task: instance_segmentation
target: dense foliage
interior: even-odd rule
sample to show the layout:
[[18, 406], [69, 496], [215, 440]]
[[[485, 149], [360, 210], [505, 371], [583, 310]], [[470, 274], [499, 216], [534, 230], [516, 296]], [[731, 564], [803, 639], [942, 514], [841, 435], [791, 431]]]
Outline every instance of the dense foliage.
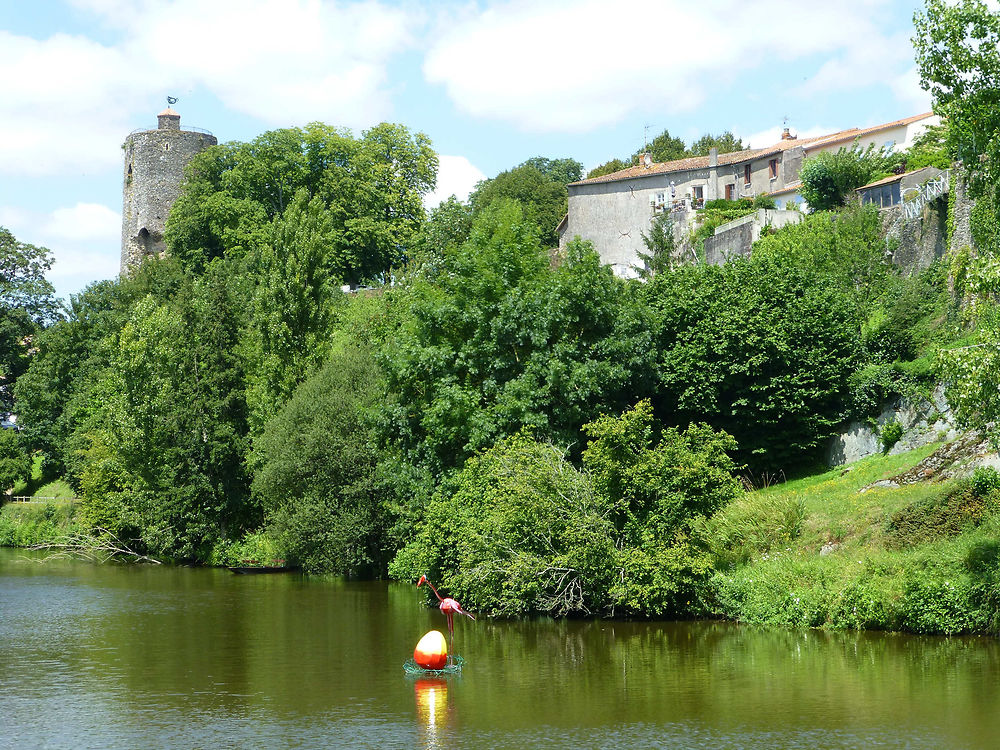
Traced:
[[[845, 416], [867, 417], [881, 402], [927, 377], [926, 363], [952, 316], [942, 267], [908, 278], [890, 267], [878, 213], [870, 207], [816, 214], [761, 239], [752, 257], [718, 267], [672, 263], [673, 228], [666, 219], [648, 235], [650, 279], [617, 279], [588, 243], [575, 240], [553, 255], [554, 228], [565, 208], [567, 182], [581, 177], [577, 161], [537, 157], [480, 184], [468, 202], [448, 199], [425, 216], [419, 198], [434, 182], [435, 157], [424, 139], [396, 126], [382, 125], [359, 137], [317, 124], [211, 149], [196, 159], [167, 231], [173, 254], [149, 260], [119, 281], [97, 283], [72, 299], [65, 320], [35, 315], [29, 366], [12, 389], [25, 430], [0, 444], [0, 473], [25, 472], [28, 451], [37, 453], [47, 476], [64, 475], [83, 502], [72, 522], [107, 531], [144, 554], [214, 564], [282, 559], [312, 572], [407, 578], [426, 573], [471, 608], [499, 614], [695, 616], [740, 593], [722, 584], [717, 572], [745, 562], [761, 540], [743, 537], [718, 519], [742, 517], [743, 482], [809, 467]], [[754, 210], [761, 204], [719, 201], [705, 212], [708, 221]], [[767, 516], [791, 534], [799, 517], [792, 504]], [[739, 147], [739, 141], [722, 136], [700, 144]], [[373, 286], [344, 292], [343, 284], [358, 280]], [[713, 540], [733, 541], [728, 558]]]
[[185, 190], [170, 211], [165, 236], [172, 253], [187, 267], [201, 269], [213, 258], [247, 256], [270, 244], [273, 222], [299, 220], [287, 212], [320, 214], [312, 231], [320, 233], [329, 272], [344, 283], [377, 278], [402, 260], [406, 247], [423, 220], [422, 195], [435, 185], [437, 157], [424, 134], [411, 135], [405, 127], [383, 123], [363, 132], [359, 139], [348, 132], [313, 122], [309, 126], [268, 132], [249, 143], [236, 143], [214, 146], [198, 154], [189, 165]]
[[836, 152], [822, 152], [804, 161], [799, 175], [802, 185], [800, 193], [812, 210], [826, 210], [844, 205], [854, 189], [889, 175], [896, 157], [870, 146], [862, 151], [856, 144], [851, 149], [841, 148]]

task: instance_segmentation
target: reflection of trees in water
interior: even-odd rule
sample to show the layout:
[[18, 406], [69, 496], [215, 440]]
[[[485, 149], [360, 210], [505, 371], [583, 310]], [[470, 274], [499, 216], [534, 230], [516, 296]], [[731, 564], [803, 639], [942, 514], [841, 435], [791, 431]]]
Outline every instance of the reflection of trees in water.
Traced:
[[[881, 727], [889, 711], [920, 726], [950, 726], [957, 710], [969, 712], [968, 726], [982, 725], [982, 715], [971, 716], [982, 705], [1000, 705], [1000, 689], [996, 688], [1000, 646], [984, 639], [918, 637], [881, 633], [854, 633], [756, 628], [725, 623], [568, 622], [484, 622], [475, 635], [475, 657], [499, 665], [478, 689], [479, 711], [492, 710], [523, 727], [542, 722], [586, 726], [603, 723], [679, 719], [745, 726], [764, 726], [777, 719], [815, 715], [832, 727]], [[536, 684], [541, 677], [546, 687], [540, 697]]]
[[[480, 619], [456, 624], [456, 647], [467, 659], [465, 672], [448, 682], [443, 732], [454, 733], [470, 727], [611, 726], [641, 722], [692, 722], [722, 729], [736, 726], [769, 731], [774, 723], [834, 728], [897, 726], [952, 727], [958, 739], [969, 726], [1000, 731], [995, 707], [1000, 704], [1000, 644], [987, 638], [951, 638], [775, 629], [720, 623], [675, 623]], [[364, 722], [389, 713], [411, 720], [420, 707], [402, 667], [420, 636], [430, 629], [443, 629], [445, 620], [437, 610], [420, 606], [420, 592], [407, 585], [306, 580], [293, 576], [234, 577], [222, 571], [93, 568], [79, 581], [104, 602], [71, 620], [81, 648], [64, 650], [63, 656], [123, 721], [137, 725], [154, 709], [186, 713], [254, 716], [299, 722], [338, 714]]]

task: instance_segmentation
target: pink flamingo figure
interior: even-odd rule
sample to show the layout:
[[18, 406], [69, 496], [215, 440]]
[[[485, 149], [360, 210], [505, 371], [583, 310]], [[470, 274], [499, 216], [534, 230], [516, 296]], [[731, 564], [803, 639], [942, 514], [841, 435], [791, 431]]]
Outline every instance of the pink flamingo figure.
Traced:
[[436, 589], [427, 578], [426, 575], [422, 575], [417, 583], [417, 588], [425, 583], [430, 587], [440, 603], [439, 609], [446, 615], [447, 619], [449, 634], [449, 662], [452, 658], [454, 629], [453, 626], [453, 615], [456, 613], [464, 615], [475, 621], [475, 617], [469, 612], [464, 610], [458, 602], [452, 598], [442, 598]]

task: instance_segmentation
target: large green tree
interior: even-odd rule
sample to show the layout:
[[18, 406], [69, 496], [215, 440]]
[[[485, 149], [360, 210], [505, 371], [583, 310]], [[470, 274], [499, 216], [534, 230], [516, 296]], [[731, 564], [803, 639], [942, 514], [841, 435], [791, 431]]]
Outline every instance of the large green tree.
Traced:
[[711, 148], [716, 148], [719, 154], [728, 153], [744, 150], [744, 146], [741, 139], [733, 135], [732, 131], [726, 131], [718, 135], [706, 134], [693, 142], [688, 152], [692, 156], [707, 156]]
[[501, 436], [527, 427], [537, 434], [570, 443], [577, 439], [580, 426], [608, 408], [622, 407], [651, 385], [648, 325], [628, 286], [615, 278], [587, 243], [570, 242], [565, 262], [553, 270], [539, 243], [536, 226], [513, 201], [497, 201], [476, 220], [467, 243], [444, 254], [437, 273], [417, 279], [405, 297], [409, 316], [385, 353], [390, 392], [396, 395], [388, 434], [400, 442], [417, 463], [437, 472], [460, 465], [467, 457], [493, 444]]
[[266, 246], [271, 238], [270, 224], [281, 218], [302, 191], [309, 200], [318, 199], [328, 215], [327, 252], [332, 270], [340, 280], [351, 283], [378, 277], [403, 259], [409, 244], [425, 216], [421, 197], [435, 185], [438, 161], [426, 135], [412, 134], [404, 126], [382, 123], [355, 137], [348, 131], [313, 122], [310, 126], [268, 132], [248, 143], [232, 143], [208, 148], [191, 161], [182, 193], [172, 208], [165, 232], [168, 246], [188, 268], [199, 269], [214, 257], [243, 257]]
[[942, 0], [926, 0], [925, 10], [914, 15], [915, 35], [913, 39], [922, 86], [933, 95], [935, 112], [948, 121], [948, 143], [953, 155], [973, 171], [973, 185], [976, 193], [989, 194], [995, 204], [999, 194], [997, 179], [1000, 174], [1000, 13], [990, 10], [982, 0], [959, 0], [953, 3]]
[[559, 243], [556, 228], [567, 211], [568, 201], [567, 183], [574, 177], [578, 178], [582, 170], [580, 164], [570, 159], [550, 160], [539, 156], [520, 165], [479, 183], [470, 197], [474, 217], [480, 215], [495, 202], [506, 199], [514, 200], [521, 204], [526, 219], [537, 225], [543, 246], [554, 247]]
[[54, 295], [54, 289], [44, 276], [53, 263], [49, 250], [18, 241], [10, 231], [0, 225], [0, 413], [10, 413], [14, 407], [14, 384], [28, 366], [33, 336], [45, 326], [58, 318], [61, 309]]

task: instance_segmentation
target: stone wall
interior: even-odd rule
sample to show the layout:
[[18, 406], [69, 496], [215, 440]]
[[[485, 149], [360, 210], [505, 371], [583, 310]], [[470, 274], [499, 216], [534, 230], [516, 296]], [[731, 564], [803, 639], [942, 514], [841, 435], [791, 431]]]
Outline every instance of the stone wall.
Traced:
[[797, 211], [765, 209], [759, 209], [754, 213], [737, 219], [717, 227], [714, 235], [705, 239], [704, 245], [705, 261], [712, 265], [720, 265], [734, 257], [750, 255], [752, 244], [758, 240], [765, 226], [769, 226], [775, 229], [803, 221], [803, 214]]
[[185, 167], [198, 152], [218, 142], [211, 134], [167, 128], [132, 133], [125, 141], [124, 152], [121, 270], [123, 274], [138, 264], [148, 255], [163, 253], [166, 249], [163, 237], [165, 222], [171, 207], [179, 194]]
[[969, 197], [967, 181], [963, 169], [959, 163], [952, 168], [952, 181], [950, 189], [954, 194], [952, 199], [954, 214], [952, 225], [952, 234], [948, 241], [948, 250], [953, 253], [958, 251], [965, 247], [974, 247], [971, 230], [970, 216], [974, 201]]
[[920, 218], [906, 220], [901, 204], [881, 210], [884, 233], [887, 239], [896, 241], [886, 247], [892, 249], [891, 259], [893, 263], [910, 272], [926, 269], [935, 259], [942, 258], [947, 251], [947, 194], [925, 205]]

